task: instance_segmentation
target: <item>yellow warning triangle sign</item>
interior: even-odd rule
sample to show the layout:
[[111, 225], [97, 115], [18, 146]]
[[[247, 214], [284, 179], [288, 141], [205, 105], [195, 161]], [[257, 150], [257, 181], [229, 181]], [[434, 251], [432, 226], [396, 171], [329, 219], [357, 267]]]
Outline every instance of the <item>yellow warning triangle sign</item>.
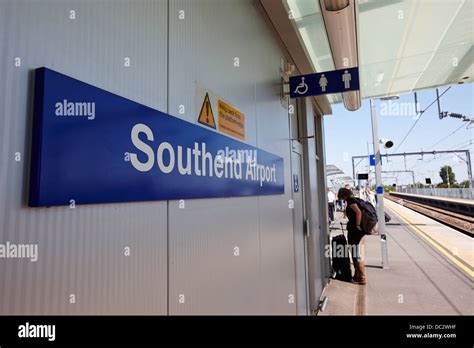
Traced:
[[205, 125], [210, 127], [216, 129], [216, 124], [215, 122], [211, 104], [208, 93], [206, 93], [201, 109], [198, 119], [198, 122]]

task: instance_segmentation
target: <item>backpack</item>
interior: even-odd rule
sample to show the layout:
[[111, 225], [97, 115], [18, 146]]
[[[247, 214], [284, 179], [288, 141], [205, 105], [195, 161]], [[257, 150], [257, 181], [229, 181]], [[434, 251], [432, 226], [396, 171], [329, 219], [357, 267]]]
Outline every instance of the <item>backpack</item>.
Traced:
[[373, 205], [360, 199], [356, 198], [357, 203], [359, 208], [362, 212], [361, 227], [365, 234], [370, 235], [378, 235], [378, 222], [377, 213]]

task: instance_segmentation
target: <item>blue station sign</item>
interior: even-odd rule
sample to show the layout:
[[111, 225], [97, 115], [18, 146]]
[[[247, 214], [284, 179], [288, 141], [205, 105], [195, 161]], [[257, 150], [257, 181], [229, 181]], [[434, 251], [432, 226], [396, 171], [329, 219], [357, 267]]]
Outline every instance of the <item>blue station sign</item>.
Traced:
[[[376, 165], [375, 160], [375, 155], [370, 155], [369, 159], [370, 165], [370, 166], [374, 166]], [[380, 163], [382, 166], [382, 154], [380, 154]]]
[[359, 76], [358, 67], [353, 68], [349, 68], [318, 73], [290, 77], [290, 97], [293, 98], [313, 96], [325, 94], [341, 93], [350, 91], [359, 90]]
[[32, 157], [30, 180], [29, 206], [45, 206], [69, 205], [72, 199], [77, 204], [85, 204], [161, 200], [284, 194], [284, 169], [283, 158], [194, 124], [190, 123], [46, 68], [36, 69], [33, 132]]

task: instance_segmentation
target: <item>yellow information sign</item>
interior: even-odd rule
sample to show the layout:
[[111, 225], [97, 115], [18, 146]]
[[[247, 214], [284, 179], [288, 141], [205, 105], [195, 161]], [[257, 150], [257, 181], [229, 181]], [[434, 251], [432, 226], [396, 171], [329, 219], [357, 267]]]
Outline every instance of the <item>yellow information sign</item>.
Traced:
[[213, 113], [211, 104], [208, 93], [206, 93], [201, 109], [198, 119], [198, 122], [202, 124], [206, 125], [212, 128], [216, 129], [216, 125]]
[[218, 98], [218, 121], [219, 131], [240, 139], [245, 141], [245, 115], [224, 101]]

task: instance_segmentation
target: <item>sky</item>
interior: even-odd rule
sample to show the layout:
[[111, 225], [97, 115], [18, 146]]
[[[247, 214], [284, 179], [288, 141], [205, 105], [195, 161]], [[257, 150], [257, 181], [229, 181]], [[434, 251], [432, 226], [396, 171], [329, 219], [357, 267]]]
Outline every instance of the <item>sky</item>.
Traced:
[[[403, 139], [416, 120], [414, 109], [414, 94], [400, 94], [400, 99], [393, 101], [375, 101], [377, 107], [380, 138], [388, 139], [394, 141], [394, 146], [388, 150], [383, 149], [381, 153], [398, 153], [402, 152], [454, 150], [463, 149], [470, 150], [472, 160], [474, 160], [474, 122], [468, 130], [468, 122], [464, 122], [459, 119], [447, 117], [440, 120], [438, 116], [438, 108], [436, 102], [424, 112], [407, 138], [401, 143]], [[369, 100], [362, 100], [362, 106], [359, 110], [352, 112], [345, 109], [343, 104], [332, 104], [333, 115], [324, 116], [326, 151], [326, 163], [335, 165], [344, 171], [347, 175], [352, 176], [352, 156], [368, 155], [367, 143], [370, 142], [370, 150], [372, 154], [372, 133]], [[458, 182], [467, 179], [467, 167], [464, 154], [455, 155], [447, 154], [434, 157], [431, 155], [406, 157], [406, 170], [414, 170], [416, 181], [424, 182], [426, 178], [431, 178], [433, 183], [442, 182], [439, 173], [440, 167], [444, 165], [451, 165]], [[441, 111], [448, 111], [466, 115], [474, 119], [474, 85], [470, 84], [462, 85], [452, 85], [440, 99]], [[384, 173], [382, 182], [386, 185], [396, 184], [401, 185], [412, 183], [411, 174], [407, 173]], [[436, 88], [417, 92], [418, 97], [419, 109], [424, 111], [436, 98]], [[383, 171], [405, 170], [404, 157], [395, 157], [389, 158], [388, 164], [384, 156], [382, 166]], [[356, 168], [356, 172], [367, 172], [368, 160], [363, 160]], [[438, 88], [441, 95], [449, 86]]]

